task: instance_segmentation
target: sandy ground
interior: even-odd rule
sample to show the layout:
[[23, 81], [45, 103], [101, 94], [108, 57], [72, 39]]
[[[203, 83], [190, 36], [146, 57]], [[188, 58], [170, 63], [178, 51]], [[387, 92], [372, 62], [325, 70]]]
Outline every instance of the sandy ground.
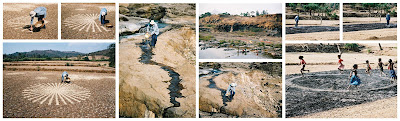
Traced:
[[324, 40], [340, 40], [340, 35], [339, 37], [340, 32], [338, 31], [331, 31], [327, 32], [323, 32], [307, 33], [291, 34], [286, 34], [286, 38], [285, 39], [289, 41], [298, 40], [296, 41], [305, 40], [313, 41]]
[[[27, 89], [30, 86], [37, 84], [60, 84], [60, 79], [62, 71], [4, 71], [4, 98], [3, 116], [6, 118], [11, 117], [42, 118], [48, 117], [59, 118], [110, 118], [115, 117], [115, 74], [111, 73], [101, 73], [69, 72], [72, 82], [66, 85], [79, 86], [90, 91], [90, 96], [81, 96], [74, 99], [66, 97], [62, 98], [66, 103], [65, 105], [59, 96], [58, 99], [59, 105], [56, 105], [57, 98], [49, 98], [41, 104], [41, 101], [45, 99], [43, 98], [36, 102], [32, 102], [35, 100], [27, 100], [30, 98], [25, 98], [23, 91]], [[63, 93], [56, 90], [46, 90], [55, 93]], [[47, 104], [50, 99], [53, 99], [52, 104]], [[59, 90], [68, 89], [64, 87]], [[53, 88], [47, 87], [45, 89], [51, 89]], [[73, 91], [68, 93], [74, 93]], [[71, 101], [75, 103], [70, 103]]]
[[[340, 40], [340, 32], [338, 31], [328, 31], [324, 32], [320, 32], [306, 33], [290, 34], [286, 34], [285, 36], [287, 41], [298, 40], [310, 40], [314, 41], [323, 40]], [[323, 19], [322, 24], [320, 20], [300, 20], [298, 24], [300, 24], [297, 26], [331, 26], [338, 27], [340, 23], [340, 21], [338, 20], [324, 20]], [[295, 26], [295, 22], [294, 19], [286, 19], [286, 27], [293, 27]]]
[[[343, 17], [343, 21], [344, 25], [349, 24], [355, 24], [370, 23], [386, 23], [386, 18], [384, 17], [381, 18], [381, 22], [379, 18], [375, 17], [364, 17], [366, 18], [358, 17]], [[390, 22], [393, 23], [397, 23], [397, 17], [391, 17], [391, 18]]]
[[312, 114], [303, 116], [295, 117], [296, 118], [396, 118], [397, 116], [397, 96], [393, 97], [376, 101], [363, 104], [334, 109], [327, 111]]
[[[36, 4], [14, 3], [4, 3], [3, 6], [3, 39], [57, 39], [58, 37], [58, 7], [57, 3], [41, 4]], [[29, 12], [40, 6], [46, 7], [47, 9], [47, 16], [45, 20], [48, 22], [45, 29], [42, 29], [38, 32], [32, 32], [27, 29], [22, 28], [27, 25], [30, 25], [30, 21], [31, 19], [29, 15]], [[36, 16], [33, 22], [34, 23], [38, 22]]]
[[[383, 99], [372, 102], [340, 108], [337, 108], [312, 114], [296, 117], [294, 118], [379, 118], [393, 118], [397, 117], [397, 102], [396, 97], [390, 97], [392, 98]], [[360, 69], [365, 69], [366, 67], [365, 60], [370, 60], [370, 62], [372, 69], [377, 69], [378, 58], [382, 58], [383, 62], [386, 63], [388, 59], [393, 59], [396, 63], [397, 59], [397, 44], [381, 44], [384, 49], [383, 51], [379, 51], [378, 43], [369, 43], [367, 44], [361, 44], [367, 47], [358, 53], [353, 52], [351, 53], [342, 53], [343, 64], [345, 65], [345, 69], [351, 69], [353, 64], [358, 64]], [[291, 52], [286, 54], [286, 64], [291, 64], [285, 66], [287, 75], [298, 74], [300, 73], [301, 65], [291, 65], [299, 62], [298, 56], [303, 55], [306, 62], [307, 62], [306, 69], [309, 69], [311, 73], [321, 72], [333, 70], [337, 70], [338, 65], [337, 62], [337, 53], [309, 53]], [[366, 54], [367, 50], [370, 50], [375, 53], [370, 54]], [[387, 67], [385, 65], [384, 69], [387, 71]], [[338, 70], [336, 74], [339, 74]]]
[[387, 40], [396, 41], [397, 39], [397, 28], [388, 28], [386, 29], [381, 29], [371, 30], [359, 31], [347, 32], [343, 32], [343, 40]]
[[[387, 28], [385, 29], [367, 30], [363, 31], [343, 32], [343, 40], [389, 40], [393, 41], [397, 40], [397, 28]], [[382, 17], [381, 21], [377, 18], [372, 17], [368, 18], [350, 17], [344, 17], [343, 20], [344, 25], [355, 24], [377, 23], [386, 23], [386, 21], [385, 17]], [[397, 17], [391, 17], [390, 24], [397, 24]]]
[[[115, 39], [115, 16], [116, 18], [115, 11], [115, 4], [106, 3], [102, 4], [96, 4], [90, 3], [92, 4], [78, 3], [79, 4], [73, 3], [63, 3], [61, 11], [62, 15], [61, 16], [61, 38], [64, 39]], [[107, 11], [106, 21], [107, 19], [113, 26], [112, 28], [108, 28], [101, 25], [99, 18], [100, 10], [106, 7]]]

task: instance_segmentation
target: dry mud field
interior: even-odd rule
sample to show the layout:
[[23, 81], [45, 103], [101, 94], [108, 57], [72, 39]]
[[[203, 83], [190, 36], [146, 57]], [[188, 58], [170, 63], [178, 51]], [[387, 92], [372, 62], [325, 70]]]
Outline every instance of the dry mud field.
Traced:
[[[204, 68], [200, 69], [199, 106], [200, 114], [200, 118], [274, 118], [281, 117], [282, 105], [282, 85], [281, 78], [269, 75], [259, 70], [251, 70], [240, 67], [235, 68], [233, 66], [229, 67], [223, 67], [220, 69]], [[230, 83], [233, 82], [237, 83], [235, 98], [231, 100], [224, 96]]]
[[[4, 3], [3, 6], [3, 39], [57, 39], [58, 37], [58, 7], [57, 3], [52, 3], [44, 4], [46, 3], [37, 4], [29, 3], [31, 4], [19, 3]], [[23, 28], [27, 25], [30, 25], [30, 22], [31, 18], [28, 13], [38, 7], [42, 6], [47, 8], [47, 16], [45, 20], [46, 20], [47, 24], [45, 29], [40, 29], [40, 31], [38, 32], [32, 32], [25, 28]], [[34, 23], [38, 22], [36, 16], [33, 22]]]
[[[89, 3], [91, 4], [77, 3], [63, 3], [61, 11], [62, 15], [61, 16], [61, 38], [64, 39], [115, 39], [115, 4], [103, 3], [104, 4]], [[108, 28], [104, 26], [102, 26], [99, 20], [99, 16], [101, 8], [106, 8], [107, 10], [106, 20], [114, 26], [112, 28]]]
[[188, 118], [196, 118], [196, 113], [195, 109], [196, 105], [196, 97], [195, 44], [195, 28], [183, 27], [181, 28], [177, 28], [164, 32], [158, 36], [158, 40], [155, 48], [151, 50], [149, 46], [142, 42], [144, 35], [137, 36], [132, 38], [121, 40], [120, 47], [120, 66], [119, 101], [119, 116], [127, 118], [133, 117], [140, 118], [165, 118], [172, 117], [177, 118], [181, 117]]
[[375, 17], [373, 18], [366, 18], [348, 17], [344, 17], [343, 32], [343, 39], [346, 40], [397, 40], [397, 17], [392, 17], [390, 21], [390, 25], [388, 27], [386, 24], [386, 19], [384, 18], [380, 19]]
[[[299, 52], [286, 52], [286, 59], [286, 117], [305, 118], [389, 118], [393, 118], [397, 117], [397, 83], [390, 83], [389, 77], [380, 77], [377, 68], [377, 64], [378, 58], [382, 58], [383, 63], [386, 64], [388, 59], [393, 59], [394, 62], [397, 62], [397, 44], [381, 44], [384, 50], [379, 50], [378, 43], [370, 43], [368, 44], [358, 44], [366, 47], [359, 52], [344, 52], [342, 55], [343, 62], [346, 71], [340, 74], [338, 70], [337, 57], [338, 53]], [[358, 89], [353, 88], [349, 90], [346, 89], [349, 84], [349, 72], [353, 64], [358, 64], [359, 68], [358, 72], [361, 79], [361, 84]], [[310, 69], [310, 73], [306, 73], [305, 77], [301, 77], [298, 56], [303, 55], [307, 64], [306, 69]], [[364, 60], [369, 60], [373, 70], [371, 77], [365, 74], [366, 65]], [[384, 72], [390, 74], [385, 65]], [[374, 53], [367, 54], [369, 50]]]
[[323, 19], [322, 24], [320, 20], [303, 20], [299, 21], [299, 23], [298, 27], [295, 27], [295, 23], [294, 19], [286, 19], [286, 40], [339, 40], [339, 25], [340, 21], [338, 20], [324, 20]]
[[[3, 70], [4, 71], [3, 78], [3, 94], [3, 117], [6, 118], [87, 118], [111, 118], [115, 117], [115, 71], [113, 68], [105, 67], [95, 67], [99, 70], [104, 70], [106, 71], [91, 72], [92, 68], [101, 63], [102, 64], [107, 62], [85, 62], [63, 61], [44, 61], [40, 62], [28, 61], [22, 62], [5, 62]], [[61, 75], [63, 71], [67, 71], [70, 75], [71, 81], [70, 83], [61, 83]], [[51, 67], [64, 67], [65, 63], [74, 64], [73, 69], [69, 68], [52, 69]], [[31, 70], [31, 66], [36, 67], [36, 70]], [[50, 69], [41, 69], [46, 67]], [[26, 68], [25, 70], [21, 68]]]

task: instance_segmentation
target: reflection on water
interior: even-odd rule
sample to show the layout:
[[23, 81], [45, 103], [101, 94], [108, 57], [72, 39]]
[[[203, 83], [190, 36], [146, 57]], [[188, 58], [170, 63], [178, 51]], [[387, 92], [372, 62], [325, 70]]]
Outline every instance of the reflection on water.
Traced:
[[[272, 59], [272, 57], [267, 56], [260, 53], [256, 53], [251, 51], [247, 52], [243, 52], [239, 51], [236, 49], [231, 49], [227, 50], [227, 48], [206, 48], [208, 49], [200, 50], [199, 53], [199, 58], [202, 59]], [[226, 50], [228, 51], [225, 51]]]

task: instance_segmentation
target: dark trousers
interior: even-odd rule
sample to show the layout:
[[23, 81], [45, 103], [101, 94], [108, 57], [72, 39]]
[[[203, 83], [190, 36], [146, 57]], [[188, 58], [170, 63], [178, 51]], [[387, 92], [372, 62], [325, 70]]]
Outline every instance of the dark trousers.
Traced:
[[387, 20], [387, 25], [389, 25], [390, 20]]
[[298, 21], [296, 21], [295, 27], [299, 26], [298, 25]]
[[[43, 17], [44, 19], [44, 15], [39, 15], [38, 17], [38, 21], [42, 21], [42, 24], [44, 24]], [[45, 27], [45, 26], [46, 25], [42, 26]]]
[[153, 33], [152, 38], [150, 45], [151, 47], [155, 47], [157, 40], [157, 36], [158, 35], [154, 34]]
[[102, 25], [106, 24], [105, 19], [106, 16], [102, 16], [101, 19], [101, 23]]

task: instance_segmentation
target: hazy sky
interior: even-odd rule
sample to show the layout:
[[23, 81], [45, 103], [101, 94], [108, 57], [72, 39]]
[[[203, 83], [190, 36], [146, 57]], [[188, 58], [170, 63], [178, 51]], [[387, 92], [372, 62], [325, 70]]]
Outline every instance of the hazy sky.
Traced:
[[269, 3], [251, 4], [242, 4], [234, 3], [230, 4], [222, 3], [211, 3], [213, 4], [207, 3], [200, 3], [199, 8], [200, 6], [199, 10], [200, 14], [203, 14], [207, 12], [212, 12], [210, 13], [215, 14], [227, 12], [231, 14], [235, 14], [239, 15], [241, 13], [253, 11], [255, 11], [257, 10], [261, 12], [263, 10], [267, 10], [269, 14], [282, 13], [282, 4], [280, 3]]
[[11, 54], [17, 52], [28, 52], [34, 50], [47, 50], [52, 49], [50, 50], [69, 51], [75, 51], [83, 53], [86, 53], [93, 52], [106, 49], [111, 43], [4, 43], [3, 46], [3, 54]]

